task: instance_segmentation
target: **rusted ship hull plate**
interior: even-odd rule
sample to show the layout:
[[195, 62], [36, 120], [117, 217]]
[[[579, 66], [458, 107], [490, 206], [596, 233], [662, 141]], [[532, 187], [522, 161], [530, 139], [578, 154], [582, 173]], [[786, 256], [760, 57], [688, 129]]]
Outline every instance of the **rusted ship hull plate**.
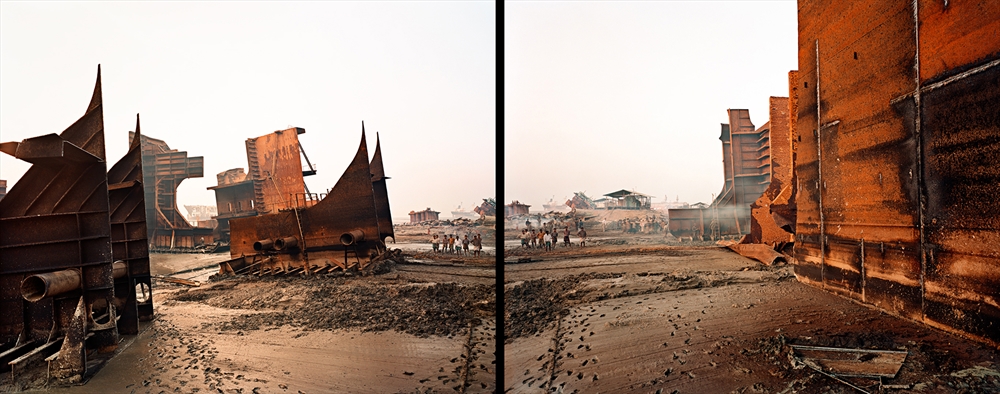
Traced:
[[[989, 38], [1000, 34], [1000, 8], [955, 2], [946, 11], [940, 3], [881, 2], [873, 4], [838, 2], [807, 2], [800, 6], [798, 139], [796, 175], [798, 179], [796, 253], [796, 273], [800, 280], [867, 302], [888, 311], [1000, 346], [1000, 204], [995, 203], [1000, 187], [1000, 116], [995, 108], [1000, 108], [1000, 42]], [[850, 21], [878, 19], [879, 23], [860, 25]], [[968, 61], [942, 64], [942, 59]]]
[[[327, 267], [336, 265], [344, 269], [355, 266], [362, 268], [369, 260], [371, 254], [384, 248], [381, 238], [373, 184], [372, 170], [368, 158], [365, 136], [363, 131], [358, 151], [345, 172], [323, 200], [313, 206], [259, 216], [231, 220], [231, 257], [262, 255], [273, 258], [280, 265], [290, 264], [308, 270], [314, 267]], [[254, 244], [261, 240], [271, 241], [293, 237], [297, 245], [280, 251], [273, 248], [272, 244], [264, 243], [269, 250], [255, 250]], [[387, 211], [388, 203], [386, 198], [385, 205]]]
[[[21, 362], [43, 353], [37, 346], [55, 346], [48, 341], [53, 332], [63, 338], [58, 357], [51, 364], [53, 377], [75, 377], [85, 372], [85, 337], [94, 334], [86, 344], [101, 351], [113, 350], [118, 344], [114, 292], [112, 240], [119, 238], [112, 233], [108, 178], [106, 169], [100, 75], [99, 71], [92, 99], [85, 115], [59, 135], [53, 134], [0, 145], [1, 151], [34, 164], [0, 203], [0, 311], [0, 351], [8, 351], [5, 357]], [[26, 277], [44, 274], [55, 275], [54, 271], [76, 277], [75, 284], [56, 293], [29, 301], [22, 284]], [[115, 194], [127, 190], [127, 186], [116, 184]], [[133, 168], [132, 178], [141, 175], [141, 169]], [[32, 343], [13, 352], [14, 346]]]

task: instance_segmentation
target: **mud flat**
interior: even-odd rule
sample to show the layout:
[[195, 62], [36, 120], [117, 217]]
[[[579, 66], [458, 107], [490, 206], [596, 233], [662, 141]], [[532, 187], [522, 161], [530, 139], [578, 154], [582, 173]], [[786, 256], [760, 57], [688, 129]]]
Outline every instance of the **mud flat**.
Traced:
[[984, 393], [1000, 391], [1000, 353], [996, 349], [877, 311], [796, 281], [789, 266], [767, 267], [722, 248], [645, 245], [627, 239], [617, 245], [549, 252], [528, 252], [537, 262], [505, 265], [505, 372], [504, 391], [512, 393], [564, 392], [569, 393], [779, 393], [853, 393], [859, 391], [807, 368], [793, 367], [789, 357], [791, 344], [853, 348], [907, 350], [909, 354], [895, 379], [844, 378], [869, 392]]
[[[155, 320], [143, 325], [141, 334], [126, 339], [120, 351], [83, 385], [64, 387], [44, 387], [44, 380], [34, 388], [51, 393], [188, 393], [462, 392], [467, 393], [494, 392], [496, 388], [495, 337], [495, 282], [493, 270], [478, 266], [431, 261], [427, 263], [401, 264], [390, 273], [376, 276], [344, 275], [237, 277], [208, 281], [199, 287], [154, 283]], [[182, 255], [171, 255], [169, 264], [183, 270], [205, 266], [205, 258], [184, 259]]]

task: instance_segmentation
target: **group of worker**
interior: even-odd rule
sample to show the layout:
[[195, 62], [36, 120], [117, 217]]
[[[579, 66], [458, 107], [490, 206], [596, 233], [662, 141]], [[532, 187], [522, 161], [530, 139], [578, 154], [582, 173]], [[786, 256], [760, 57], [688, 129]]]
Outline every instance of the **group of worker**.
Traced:
[[645, 218], [629, 218], [612, 221], [602, 221], [602, 228], [604, 231], [613, 230], [619, 230], [625, 233], [659, 233], [667, 228], [666, 221], [658, 218], [647, 217]]
[[[560, 233], [562, 233], [563, 246], [570, 248], [573, 244], [570, 237], [570, 230], [568, 226], [564, 226], [562, 231], [554, 228], [550, 230], [546, 229], [535, 229], [531, 228], [522, 230], [522, 234], [519, 236], [522, 248], [540, 248], [546, 251], [551, 251], [558, 245]], [[586, 245], [586, 239], [587, 235], [586, 231], [583, 227], [579, 227], [577, 233], [579, 240], [579, 245], [582, 247]]]
[[472, 247], [471, 254], [474, 257], [480, 257], [482, 249], [482, 240], [481, 236], [478, 232], [470, 239], [467, 233], [461, 240], [455, 234], [441, 235], [434, 234], [431, 241], [432, 246], [434, 253], [440, 253], [466, 255], [470, 255], [470, 243]]

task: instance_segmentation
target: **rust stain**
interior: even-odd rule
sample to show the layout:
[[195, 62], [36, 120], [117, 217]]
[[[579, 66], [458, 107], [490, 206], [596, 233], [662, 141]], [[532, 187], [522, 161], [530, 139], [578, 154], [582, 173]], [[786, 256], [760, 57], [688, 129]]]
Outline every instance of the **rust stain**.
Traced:
[[1000, 217], [1000, 205], [996, 204], [1000, 179], [1000, 83], [1000, 6], [963, 2], [917, 2], [800, 2], [798, 88], [795, 160], [797, 218], [795, 240], [796, 274], [801, 280], [865, 302], [892, 313], [908, 317], [1000, 347], [1000, 337]]

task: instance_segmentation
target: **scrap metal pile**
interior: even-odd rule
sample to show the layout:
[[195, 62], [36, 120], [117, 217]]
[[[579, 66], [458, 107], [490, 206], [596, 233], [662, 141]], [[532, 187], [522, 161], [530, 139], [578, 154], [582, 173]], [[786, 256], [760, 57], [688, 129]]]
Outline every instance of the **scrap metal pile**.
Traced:
[[116, 350], [121, 335], [136, 335], [139, 331], [139, 322], [151, 320], [153, 313], [143, 188], [143, 171], [138, 139], [133, 140], [127, 154], [108, 171], [106, 160], [100, 72], [100, 67], [93, 96], [85, 114], [60, 134], [52, 134], [0, 144], [0, 151], [33, 164], [0, 203], [0, 363], [0, 370], [10, 370], [12, 376], [43, 360], [48, 361], [49, 376], [77, 382], [93, 365], [97, 353], [108, 353]]

